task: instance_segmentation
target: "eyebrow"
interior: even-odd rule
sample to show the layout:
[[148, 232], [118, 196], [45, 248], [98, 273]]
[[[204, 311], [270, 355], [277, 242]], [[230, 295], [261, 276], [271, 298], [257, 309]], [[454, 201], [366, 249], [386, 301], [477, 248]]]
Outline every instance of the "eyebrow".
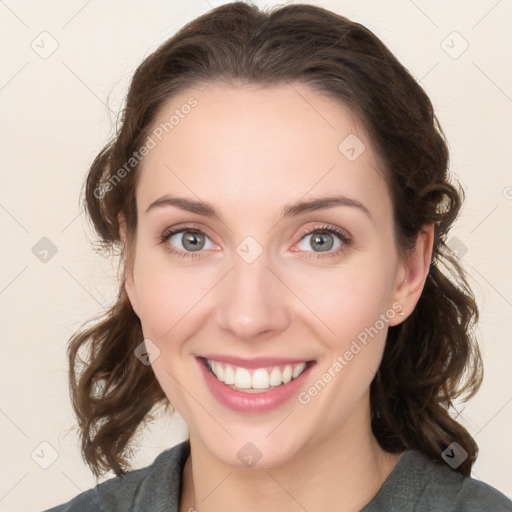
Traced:
[[[369, 218], [373, 220], [370, 212], [367, 207], [357, 200], [343, 196], [339, 196], [326, 197], [314, 199], [307, 201], [299, 201], [285, 206], [282, 210], [281, 215], [281, 219], [299, 216], [300, 214], [341, 206], [354, 207], [365, 213]], [[172, 196], [167, 194], [150, 203], [145, 213], [157, 208], [169, 206], [173, 206], [189, 212], [217, 219], [222, 220], [222, 215], [218, 212], [214, 206], [207, 202], [183, 197]]]

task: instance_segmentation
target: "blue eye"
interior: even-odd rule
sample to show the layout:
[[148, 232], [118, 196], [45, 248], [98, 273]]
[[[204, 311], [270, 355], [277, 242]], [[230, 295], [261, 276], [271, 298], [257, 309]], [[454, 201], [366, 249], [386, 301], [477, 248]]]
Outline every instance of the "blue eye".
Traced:
[[[338, 255], [344, 248], [350, 244], [350, 239], [347, 233], [340, 229], [333, 226], [323, 226], [308, 231], [303, 235], [299, 243], [300, 250], [315, 253], [310, 256], [323, 257], [322, 253], [327, 253], [328, 256]], [[310, 247], [314, 251], [309, 251]]]
[[[175, 253], [181, 256], [196, 256], [196, 254], [191, 254], [189, 253], [199, 252], [204, 248], [208, 249], [207, 242], [208, 242], [212, 245], [206, 234], [197, 228], [183, 226], [176, 229], [166, 231], [161, 237], [159, 237], [162, 244], [166, 244], [166, 248], [170, 252]], [[171, 244], [167, 244], [168, 240]]]
[[[298, 243], [300, 251], [310, 253], [309, 257], [323, 258], [340, 254], [351, 242], [350, 236], [343, 230], [334, 226], [327, 225], [311, 229], [305, 232]], [[201, 230], [195, 227], [187, 226], [182, 226], [177, 228], [167, 230], [159, 237], [160, 243], [164, 245], [167, 251], [179, 257], [199, 257], [204, 249], [211, 249], [214, 245], [205, 233]], [[293, 252], [297, 252], [294, 248]]]
[[[305, 236], [301, 241], [301, 243], [305, 242], [309, 236], [310, 237], [309, 244], [316, 252], [326, 252], [330, 250], [334, 247], [336, 249], [341, 246], [341, 242], [335, 238], [335, 237], [332, 233], [324, 232], [315, 232]], [[302, 246], [301, 249], [306, 250], [308, 249]], [[337, 243], [337, 246], [334, 245]]]
[[173, 239], [181, 237], [181, 243], [185, 250], [190, 251], [197, 251], [203, 249], [205, 245], [206, 239], [205, 235], [201, 233], [194, 232], [188, 231], [182, 231], [182, 232], [175, 234], [169, 238], [172, 243]]

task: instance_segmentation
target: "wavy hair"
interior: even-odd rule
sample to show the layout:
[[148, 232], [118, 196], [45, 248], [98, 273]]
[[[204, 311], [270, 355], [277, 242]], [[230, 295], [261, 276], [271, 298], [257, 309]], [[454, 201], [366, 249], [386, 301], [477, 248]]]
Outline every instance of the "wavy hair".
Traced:
[[[214, 9], [193, 20], [146, 58], [134, 73], [116, 133], [95, 158], [87, 174], [82, 199], [102, 248], [116, 251], [121, 248], [119, 217], [125, 217], [128, 240], [133, 239], [137, 226], [135, 192], [139, 167], [137, 163], [119, 179], [119, 173], [142, 146], [159, 111], [172, 97], [190, 86], [217, 80], [232, 85], [247, 83], [268, 86], [302, 83], [348, 107], [363, 122], [383, 168], [393, 202], [396, 244], [402, 255], [412, 248], [423, 225], [435, 223], [433, 257], [422, 295], [411, 315], [401, 324], [390, 327], [380, 368], [371, 384], [372, 429], [382, 448], [392, 453], [415, 448], [436, 462], [445, 448], [455, 440], [467, 451], [468, 457], [456, 470], [469, 476], [479, 448], [465, 428], [449, 413], [455, 399], [469, 399], [479, 388], [483, 373], [480, 353], [473, 334], [479, 312], [461, 264], [445, 243], [448, 231], [458, 215], [464, 191], [452, 182], [448, 172], [449, 156], [445, 138], [427, 94], [387, 48], [370, 30], [326, 9], [306, 4], [287, 5], [266, 12], [243, 2], [233, 2]], [[129, 460], [134, 436], [158, 404], [172, 408], [150, 366], [143, 366], [133, 353], [143, 339], [141, 324], [131, 306], [124, 287], [128, 259], [121, 258], [119, 291], [115, 304], [88, 327], [84, 326], [70, 339], [68, 347], [70, 393], [79, 428], [82, 456], [96, 477], [112, 469], [118, 476], [130, 469]]]

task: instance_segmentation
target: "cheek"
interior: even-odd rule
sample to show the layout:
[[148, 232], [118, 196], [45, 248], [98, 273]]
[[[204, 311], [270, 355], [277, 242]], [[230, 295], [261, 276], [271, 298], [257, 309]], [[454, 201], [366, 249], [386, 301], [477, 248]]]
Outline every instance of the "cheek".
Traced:
[[323, 430], [328, 431], [337, 429], [344, 418], [348, 417], [367, 392], [381, 361], [389, 325], [396, 313], [389, 302], [392, 282], [392, 273], [377, 264], [369, 270], [343, 273], [335, 286], [332, 280], [328, 283], [318, 279], [317, 284], [322, 284], [324, 293], [320, 293], [318, 288], [309, 288], [310, 292], [304, 302], [309, 301], [316, 314], [328, 328], [321, 328], [325, 335], [319, 338], [324, 347], [318, 367], [316, 380], [299, 395], [299, 402], [325, 412], [323, 418]]
[[191, 339], [198, 328], [201, 300], [208, 290], [203, 278], [198, 279], [198, 274], [187, 270], [172, 268], [163, 264], [141, 259], [135, 282], [141, 323], [145, 340], [149, 339], [156, 345], [155, 356], [152, 366], [154, 373], [162, 388], [173, 405], [191, 421], [189, 397], [183, 393], [183, 383], [190, 379], [190, 367], [183, 364], [183, 349], [187, 347], [187, 340]]
[[[186, 339], [198, 325], [194, 320], [200, 310], [201, 301], [211, 288], [215, 281], [213, 276], [203, 273], [199, 274], [192, 266], [188, 268], [176, 266], [172, 267], [159, 261], [150, 261], [140, 257], [138, 268], [135, 273], [135, 287], [137, 291], [137, 296], [139, 315], [145, 336], [160, 343], [167, 339]], [[173, 348], [166, 344], [166, 349]]]
[[359, 336], [364, 339], [364, 332], [376, 325], [379, 331], [385, 330], [380, 319], [382, 314], [389, 312], [393, 280], [393, 274], [389, 267], [382, 263], [374, 262], [363, 267], [341, 268], [335, 271], [327, 272], [317, 272], [307, 281], [303, 279], [295, 281], [294, 288], [309, 310], [315, 315], [309, 315], [323, 324], [322, 332], [326, 332], [323, 341], [330, 349], [339, 351], [344, 349], [351, 341]]

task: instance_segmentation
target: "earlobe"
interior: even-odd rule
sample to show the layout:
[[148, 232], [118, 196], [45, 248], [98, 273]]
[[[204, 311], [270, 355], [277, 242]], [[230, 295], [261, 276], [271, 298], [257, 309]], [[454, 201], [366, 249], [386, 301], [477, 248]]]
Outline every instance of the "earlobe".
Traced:
[[403, 264], [400, 274], [399, 281], [395, 288], [393, 306], [394, 309], [399, 311], [393, 320], [389, 322], [390, 326], [397, 325], [406, 319], [413, 311], [422, 293], [430, 268], [434, 238], [434, 224], [433, 223], [423, 227], [418, 234], [415, 247]]

